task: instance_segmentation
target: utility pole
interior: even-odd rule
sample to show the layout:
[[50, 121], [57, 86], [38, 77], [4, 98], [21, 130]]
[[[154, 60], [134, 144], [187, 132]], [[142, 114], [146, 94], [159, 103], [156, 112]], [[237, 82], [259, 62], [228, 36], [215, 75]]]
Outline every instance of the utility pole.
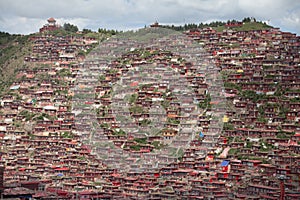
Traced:
[[[3, 199], [4, 185], [3, 186], [4, 182], [4, 166], [0, 165], [0, 199], [2, 200]], [[1, 157], [0, 159], [1, 161]]]
[[285, 191], [284, 180], [286, 179], [285, 175], [281, 175], [277, 178], [280, 180], [280, 200], [284, 200], [285, 198]]

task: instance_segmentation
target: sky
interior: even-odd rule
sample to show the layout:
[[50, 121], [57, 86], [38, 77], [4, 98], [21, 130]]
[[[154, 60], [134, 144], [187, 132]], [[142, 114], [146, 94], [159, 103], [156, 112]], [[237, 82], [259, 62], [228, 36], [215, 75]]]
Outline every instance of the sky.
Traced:
[[59, 24], [70, 23], [78, 26], [80, 30], [84, 28], [94, 30], [101, 28], [123, 30], [129, 30], [142, 28], [151, 24], [156, 21], [162, 24], [173, 24], [177, 25], [187, 23], [205, 23], [213, 21], [226, 21], [230, 19], [242, 20], [245, 17], [255, 17], [257, 20], [264, 21], [275, 27], [279, 27], [282, 31], [288, 31], [300, 35], [300, 0], [0, 0], [0, 30], [11, 33], [26, 34], [38, 32], [39, 28], [46, 24], [48, 18], [52, 17], [56, 19]]

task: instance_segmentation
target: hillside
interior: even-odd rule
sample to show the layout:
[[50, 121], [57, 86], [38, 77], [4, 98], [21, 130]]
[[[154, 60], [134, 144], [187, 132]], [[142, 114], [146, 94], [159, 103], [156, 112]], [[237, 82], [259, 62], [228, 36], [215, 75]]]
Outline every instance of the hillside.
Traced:
[[16, 71], [22, 67], [23, 65], [24, 60], [24, 56], [29, 54], [31, 50], [31, 45], [29, 39], [28, 41], [29, 36], [17, 35], [11, 35], [7, 33], [1, 32], [0, 33], [0, 87], [0, 92], [2, 95], [4, 90], [5, 91], [12, 83], [14, 79]]
[[[24, 58], [32, 53], [32, 48], [33, 44], [30, 38], [38, 37], [44, 35], [41, 33], [36, 33], [28, 35], [21, 35], [11, 34], [3, 32], [0, 32], [0, 90], [0, 94], [4, 94], [4, 93], [8, 92], [8, 88], [15, 80], [16, 73], [19, 69], [29, 67], [34, 67], [35, 64], [31, 63], [24, 63]], [[61, 29], [50, 32], [54, 36], [71, 37], [83, 37], [94, 38], [98, 41], [102, 41], [106, 38], [111, 36], [115, 32], [110, 31], [96, 32], [88, 31], [84, 33], [76, 33], [64, 30], [65, 29]], [[84, 51], [78, 52], [84, 56], [90, 52], [96, 45], [95, 43], [89, 50], [88, 52], [82, 52]]]
[[295, 34], [284, 32], [259, 22], [251, 22], [247, 19], [243, 24], [235, 21], [214, 23], [210, 26], [187, 25], [179, 32], [155, 26], [104, 39], [114, 34], [104, 29], [94, 32], [87, 30], [78, 33], [75, 26], [70, 26], [74, 31], [58, 30], [23, 36], [3, 34], [1, 56], [5, 90], [1, 96], [0, 111], [0, 165], [4, 165], [4, 197], [22, 197], [23, 193], [31, 197], [42, 199], [204, 199], [277, 199], [282, 194], [288, 199], [300, 199], [300, 194], [300, 83], [300, 57], [300, 37]]
[[271, 26], [270, 26], [264, 23], [260, 22], [247, 22], [243, 23], [241, 26], [235, 27], [231, 27], [227, 28], [225, 25], [214, 27], [213, 27], [216, 31], [220, 32], [226, 29], [230, 29], [236, 31], [244, 31], [261, 30], [265, 30], [273, 27]]

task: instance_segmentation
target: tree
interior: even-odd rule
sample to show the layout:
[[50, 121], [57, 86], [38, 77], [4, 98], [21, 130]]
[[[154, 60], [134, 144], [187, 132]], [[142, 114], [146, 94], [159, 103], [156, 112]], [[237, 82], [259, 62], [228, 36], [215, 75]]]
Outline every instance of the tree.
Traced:
[[82, 32], [84, 34], [91, 33], [93, 31], [89, 29], [83, 29]]
[[132, 104], [136, 102], [138, 98], [138, 95], [136, 94], [132, 94], [129, 99], [129, 103]]
[[249, 17], [247, 17], [243, 19], [242, 22], [247, 23], [251, 22], [251, 18]]
[[108, 34], [115, 35], [119, 33], [117, 30], [108, 30], [104, 28], [103, 30], [103, 28], [99, 28], [98, 31], [99, 33]]
[[63, 26], [63, 29], [70, 32], [74, 32], [75, 33], [79, 30], [77, 26], [69, 23], [65, 23]]

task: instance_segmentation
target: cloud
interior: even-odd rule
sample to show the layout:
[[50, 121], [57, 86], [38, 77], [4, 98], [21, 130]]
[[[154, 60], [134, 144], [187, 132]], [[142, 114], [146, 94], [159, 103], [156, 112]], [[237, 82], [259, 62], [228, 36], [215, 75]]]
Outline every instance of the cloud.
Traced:
[[99, 27], [106, 28], [123, 30], [140, 28], [157, 20], [161, 23], [174, 23], [178, 24], [189, 23], [197, 23], [218, 20], [226, 21], [229, 19], [236, 19], [240, 20], [246, 17], [251, 16], [264, 21], [270, 20], [271, 24], [275, 26], [280, 27], [284, 30], [300, 33], [300, 24], [299, 20], [300, 12], [300, 2], [292, 0], [279, 0], [275, 1], [271, 0], [100, 0], [66, 0], [62, 1], [30, 0], [0, 0], [0, 30], [15, 33], [28, 33], [37, 32], [39, 28], [46, 23], [46, 19], [50, 17], [55, 17], [60, 24], [67, 22], [75, 24], [81, 29], [86, 27], [96, 31]]
[[285, 16], [282, 20], [278, 22], [282, 28], [283, 27], [284, 27], [283, 30], [295, 32], [299, 35], [300, 31], [300, 10], [296, 10], [298, 11], [292, 12], [290, 13]]

